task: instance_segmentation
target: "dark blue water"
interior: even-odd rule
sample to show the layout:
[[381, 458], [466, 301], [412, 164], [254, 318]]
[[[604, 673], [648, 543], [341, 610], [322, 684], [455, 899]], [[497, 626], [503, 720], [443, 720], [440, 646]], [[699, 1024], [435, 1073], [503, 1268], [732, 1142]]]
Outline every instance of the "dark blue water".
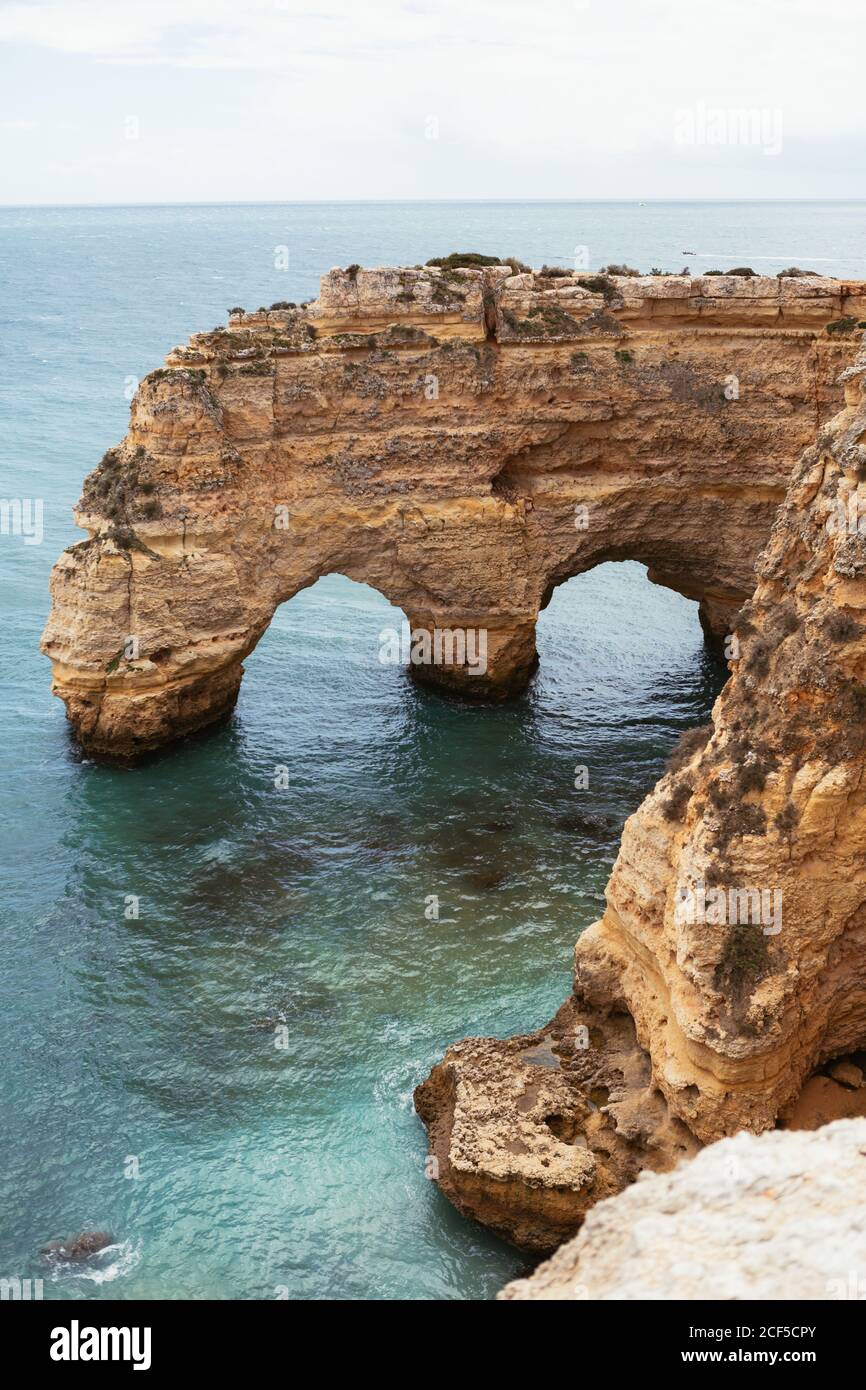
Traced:
[[[514, 1252], [458, 1217], [424, 1178], [424, 1134], [411, 1109], [411, 1091], [451, 1040], [473, 1033], [504, 1035], [543, 1023], [568, 993], [573, 940], [598, 915], [621, 824], [653, 782], [679, 731], [706, 718], [722, 674], [704, 654], [694, 605], [649, 583], [638, 565], [605, 566], [560, 588], [540, 622], [541, 673], [529, 695], [509, 708], [482, 710], [437, 701], [378, 660], [380, 630], [400, 618], [377, 593], [333, 575], [283, 606], [251, 659], [234, 721], [218, 734], [137, 771], [106, 770], [77, 760], [38, 645], [52, 559], [77, 536], [69, 514], [84, 475], [126, 428], [126, 387], [191, 332], [223, 321], [227, 307], [309, 297], [331, 264], [413, 262], [459, 247], [565, 262], [575, 244], [598, 246], [591, 260], [679, 266], [683, 246], [769, 270], [796, 261], [837, 273], [863, 274], [863, 205], [452, 205], [0, 210], [0, 458], [0, 496], [44, 499], [44, 543], [1, 535], [3, 700], [0, 706], [0, 819], [4, 848], [0, 1021], [0, 1276], [44, 1276], [46, 1297], [489, 1297], [521, 1264]], [[92, 1227], [111, 1231], [115, 1247], [83, 1268], [47, 1267], [37, 1252], [47, 1240]], [[589, 765], [590, 791], [573, 789], [575, 764]], [[288, 245], [290, 270], [274, 269], [274, 247]], [[424, 917], [429, 895], [440, 898], [439, 922]], [[138, 919], [123, 915], [128, 895], [141, 898]], [[288, 788], [274, 787], [276, 766], [289, 768]], [[575, 817], [590, 810], [600, 822], [587, 830]]]

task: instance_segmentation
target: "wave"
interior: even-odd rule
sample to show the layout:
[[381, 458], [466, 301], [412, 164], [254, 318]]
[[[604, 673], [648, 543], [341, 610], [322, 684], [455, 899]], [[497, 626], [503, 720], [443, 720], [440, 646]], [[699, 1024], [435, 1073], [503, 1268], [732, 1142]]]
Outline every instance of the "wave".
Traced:
[[141, 1247], [128, 1241], [108, 1245], [89, 1259], [85, 1265], [78, 1261], [57, 1260], [49, 1276], [52, 1283], [71, 1278], [92, 1282], [98, 1285], [109, 1283], [130, 1273], [141, 1260]]

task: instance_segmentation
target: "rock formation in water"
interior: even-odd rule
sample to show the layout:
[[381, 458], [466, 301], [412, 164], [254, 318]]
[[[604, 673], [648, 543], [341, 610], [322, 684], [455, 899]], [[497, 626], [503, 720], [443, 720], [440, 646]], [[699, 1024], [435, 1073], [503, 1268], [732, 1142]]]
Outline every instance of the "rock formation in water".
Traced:
[[593, 1209], [579, 1235], [527, 1278], [511, 1282], [498, 1297], [507, 1300], [863, 1300], [866, 1286], [866, 1119], [840, 1121], [811, 1134], [778, 1133], [755, 1136], [744, 1133], [709, 1146], [694, 1160], [665, 1175], [644, 1174], [640, 1182]]
[[109, 1233], [102, 1231], [85, 1231], [63, 1239], [54, 1239], [41, 1249], [41, 1254], [50, 1260], [57, 1261], [82, 1262], [101, 1252], [113, 1243], [113, 1238]]
[[[588, 1207], [643, 1168], [669, 1168], [689, 1148], [739, 1131], [809, 1123], [803, 1112], [866, 1113], [864, 1091], [845, 1109], [827, 1091], [863, 1074], [849, 1061], [816, 1078], [817, 1068], [866, 1045], [866, 406], [866, 351], [843, 375], [847, 404], [801, 457], [757, 568], [758, 586], [736, 621], [730, 679], [716, 702], [710, 726], [686, 735], [663, 778], [625, 826], [602, 917], [576, 943], [573, 995], [551, 1023], [534, 1035], [505, 1041], [472, 1038], [451, 1048], [416, 1095], [439, 1166], [441, 1189], [457, 1206], [523, 1246], [547, 1249], [578, 1228]], [[738, 546], [737, 522], [722, 526], [727, 547]]]
[[317, 301], [231, 315], [228, 327], [196, 335], [142, 382], [133, 401], [129, 432], [87, 479], [75, 516], [89, 537], [60, 556], [52, 576], [53, 605], [42, 643], [75, 734], [90, 755], [129, 760], [220, 718], [236, 703], [244, 657], [255, 647], [280, 602], [332, 571], [371, 584], [405, 612], [414, 632], [432, 635], [431, 659], [419, 643], [415, 676], [468, 697], [499, 698], [522, 690], [535, 665], [535, 620], [558, 583], [607, 559], [645, 562], [651, 578], [699, 601], [705, 628], [720, 636], [753, 587], [753, 562], [766, 540], [793, 458], [841, 403], [836, 378], [853, 357], [855, 324], [866, 314], [866, 285], [820, 278], [654, 277], [517, 273], [505, 264], [478, 269], [449, 267], [331, 271]]

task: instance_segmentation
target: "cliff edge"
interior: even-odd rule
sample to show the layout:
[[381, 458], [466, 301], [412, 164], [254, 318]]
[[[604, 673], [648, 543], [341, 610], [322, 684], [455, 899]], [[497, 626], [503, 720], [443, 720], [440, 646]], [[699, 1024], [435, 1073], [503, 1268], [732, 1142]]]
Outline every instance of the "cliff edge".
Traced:
[[[648, 565], [650, 578], [698, 600], [706, 631], [721, 638], [754, 585], [754, 560], [765, 543], [794, 457], [841, 404], [838, 373], [854, 359], [856, 326], [866, 315], [866, 285], [820, 278], [629, 276], [529, 272], [502, 265], [333, 270], [323, 278], [319, 298], [306, 305], [230, 312], [228, 325], [195, 335], [138, 385], [127, 434], [87, 478], [74, 516], [88, 537], [59, 557], [51, 578], [52, 607], [42, 642], [75, 736], [90, 756], [128, 762], [222, 718], [237, 700], [244, 663], [280, 604], [324, 575], [337, 572], [373, 586], [404, 611], [414, 633], [430, 635], [431, 660], [420, 641], [411, 674], [438, 689], [477, 699], [503, 699], [523, 690], [536, 665], [535, 623], [557, 584], [607, 559], [633, 559]], [[442, 659], [437, 634], [451, 634]], [[484, 661], [473, 658], [483, 633]]]
[[707, 727], [686, 735], [660, 782], [627, 823], [608, 887], [606, 913], [576, 942], [573, 995], [545, 1029], [517, 1040], [470, 1039], [451, 1048], [415, 1095], [440, 1170], [440, 1187], [457, 1206], [521, 1245], [547, 1250], [578, 1228], [588, 1208], [645, 1169], [668, 1169], [698, 1146], [743, 1129], [758, 1132], [802, 1120], [806, 1093], [821, 1102], [818, 1068], [866, 1045], [866, 525], [866, 354], [843, 373], [846, 405], [801, 457], [757, 568], [758, 586], [734, 625], [729, 678]]

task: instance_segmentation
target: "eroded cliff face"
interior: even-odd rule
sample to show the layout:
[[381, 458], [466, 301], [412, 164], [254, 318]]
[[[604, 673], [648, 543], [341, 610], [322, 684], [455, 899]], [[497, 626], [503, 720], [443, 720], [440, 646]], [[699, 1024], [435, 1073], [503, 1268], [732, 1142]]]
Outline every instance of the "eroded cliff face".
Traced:
[[866, 313], [865, 285], [815, 278], [541, 276], [502, 265], [483, 270], [434, 268], [332, 271], [312, 304], [230, 316], [230, 326], [195, 336], [141, 383], [132, 406], [129, 433], [88, 478], [75, 517], [89, 538], [60, 556], [52, 576], [52, 609], [42, 642], [75, 734], [90, 755], [129, 760], [220, 718], [235, 705], [245, 658], [265, 630], [277, 606], [324, 574], [338, 572], [374, 586], [404, 611], [415, 631], [485, 633], [485, 660], [423, 658], [411, 669], [418, 678], [468, 697], [501, 698], [521, 691], [535, 667], [535, 619], [558, 583], [607, 559], [628, 558], [647, 563], [651, 578], [699, 600], [706, 629], [720, 636], [753, 587], [753, 566], [783, 492], [790, 461], [841, 403], [836, 377], [854, 356], [854, 327]]
[[[842, 376], [848, 403], [802, 455], [757, 568], [758, 586], [736, 622], [729, 681], [715, 705], [711, 726], [687, 735], [657, 787], [628, 821], [608, 888], [606, 913], [576, 943], [573, 996], [551, 1023], [527, 1040], [472, 1039], [451, 1048], [417, 1094], [440, 1163], [440, 1187], [461, 1209], [486, 1221], [504, 1182], [511, 1193], [495, 1227], [518, 1242], [539, 1250], [556, 1244], [615, 1180], [623, 1187], [638, 1169], [671, 1167], [686, 1148], [746, 1129], [758, 1133], [779, 1123], [802, 1126], [804, 1087], [820, 1065], [866, 1046], [866, 504], [865, 352]], [[554, 1069], [536, 1103], [529, 1050], [545, 1052]], [[631, 1028], [635, 1044], [626, 1066], [611, 1041]], [[863, 1101], [835, 1113], [864, 1113]]]
[[651, 1176], [594, 1209], [578, 1235], [529, 1277], [512, 1282], [498, 1296], [504, 1300], [845, 1300], [862, 1298], [862, 1271], [866, 1254], [866, 1119], [835, 1122], [814, 1134], [744, 1134], [709, 1146], [697, 1159], [664, 1176]]

